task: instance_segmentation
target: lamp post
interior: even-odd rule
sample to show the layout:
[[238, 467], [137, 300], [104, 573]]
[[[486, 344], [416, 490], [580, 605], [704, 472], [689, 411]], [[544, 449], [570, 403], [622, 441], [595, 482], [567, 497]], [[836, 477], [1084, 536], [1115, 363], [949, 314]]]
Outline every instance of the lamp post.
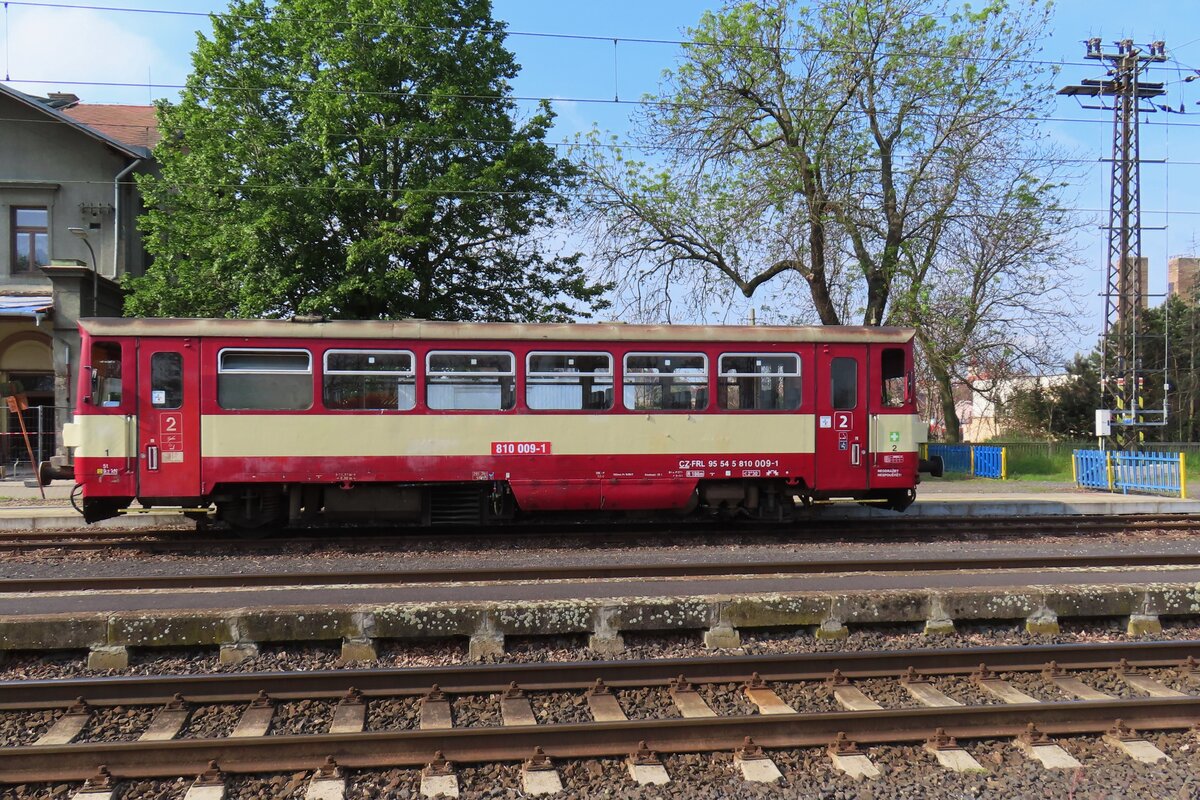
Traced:
[[82, 240], [91, 255], [91, 263], [93, 275], [93, 317], [97, 317], [98, 289], [98, 283], [97, 260], [94, 250], [88, 238], [88, 233], [86, 229], [81, 227], [68, 227], [69, 232]]

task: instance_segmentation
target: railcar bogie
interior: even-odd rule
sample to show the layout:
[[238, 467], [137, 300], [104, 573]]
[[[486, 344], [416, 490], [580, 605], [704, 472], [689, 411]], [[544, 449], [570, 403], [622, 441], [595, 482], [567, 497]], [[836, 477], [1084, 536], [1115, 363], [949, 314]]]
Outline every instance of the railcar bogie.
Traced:
[[785, 519], [816, 505], [845, 500], [901, 510], [912, 502], [920, 471], [935, 468], [917, 457], [926, 430], [918, 418], [912, 381], [912, 331], [903, 329], [691, 326], [578, 325], [97, 319], [80, 322], [83, 355], [75, 419], [64, 431], [88, 522], [114, 515], [132, 503], [193, 509], [211, 504], [230, 526], [251, 530], [295, 523], [379, 520], [418, 525], [499, 523], [529, 515], [709, 514], [734, 518]]

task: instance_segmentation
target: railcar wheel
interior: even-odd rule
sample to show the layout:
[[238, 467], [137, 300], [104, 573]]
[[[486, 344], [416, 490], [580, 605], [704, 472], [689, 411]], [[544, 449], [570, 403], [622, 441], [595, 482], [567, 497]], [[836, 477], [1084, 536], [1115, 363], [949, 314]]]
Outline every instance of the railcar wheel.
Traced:
[[914, 489], [901, 489], [887, 492], [885, 496], [888, 502], [882, 506], [884, 508], [898, 512], [904, 512], [915, 500], [916, 494]]
[[265, 529], [274, 524], [282, 524], [285, 520], [286, 508], [282, 493], [252, 489], [246, 489], [227, 499], [216, 501], [217, 517], [225, 522], [236, 532], [243, 536], [258, 537], [265, 534]]

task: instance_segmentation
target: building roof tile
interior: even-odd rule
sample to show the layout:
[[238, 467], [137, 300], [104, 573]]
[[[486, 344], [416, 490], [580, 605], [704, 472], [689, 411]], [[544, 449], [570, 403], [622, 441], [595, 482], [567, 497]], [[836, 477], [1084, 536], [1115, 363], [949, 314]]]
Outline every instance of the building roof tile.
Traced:
[[150, 105], [125, 105], [80, 103], [61, 109], [62, 113], [110, 138], [128, 146], [152, 148], [161, 138], [157, 127], [155, 107]]

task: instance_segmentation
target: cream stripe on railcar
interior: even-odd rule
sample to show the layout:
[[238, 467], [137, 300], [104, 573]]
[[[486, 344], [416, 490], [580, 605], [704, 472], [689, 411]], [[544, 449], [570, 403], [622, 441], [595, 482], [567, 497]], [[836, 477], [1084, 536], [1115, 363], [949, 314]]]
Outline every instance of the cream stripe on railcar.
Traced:
[[238, 415], [204, 415], [201, 427], [203, 457], [463, 456], [491, 454], [492, 442], [550, 442], [552, 455], [741, 454], [813, 453], [815, 416], [806, 414], [790, 415], [507, 415]]
[[77, 415], [72, 425], [73, 429], [69, 436], [64, 430], [64, 445], [74, 447], [74, 458], [104, 458], [123, 459], [131, 455], [133, 451], [129, 449], [133, 438], [133, 420], [128, 421], [124, 415]]

